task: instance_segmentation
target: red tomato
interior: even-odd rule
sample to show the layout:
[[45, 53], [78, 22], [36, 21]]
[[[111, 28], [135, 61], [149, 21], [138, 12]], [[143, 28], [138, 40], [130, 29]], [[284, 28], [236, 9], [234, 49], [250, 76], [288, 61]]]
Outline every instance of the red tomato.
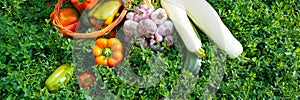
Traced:
[[90, 86], [90, 83], [91, 85], [94, 81], [94, 75], [91, 74], [87, 72], [85, 72], [81, 74], [80, 75], [78, 79], [81, 87], [82, 86], [83, 88], [87, 88], [86, 87]]

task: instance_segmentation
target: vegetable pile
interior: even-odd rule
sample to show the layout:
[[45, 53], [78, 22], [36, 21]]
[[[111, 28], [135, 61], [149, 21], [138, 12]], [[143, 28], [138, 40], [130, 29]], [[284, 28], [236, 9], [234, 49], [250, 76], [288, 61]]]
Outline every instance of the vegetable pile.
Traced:
[[[58, 0], [58, 2], [55, 7], [54, 10], [50, 16], [53, 25], [57, 26], [60, 30], [59, 32], [65, 35], [66, 36], [68, 36], [76, 38], [96, 38], [105, 35], [110, 32], [113, 31], [114, 26], [115, 27], [121, 22], [127, 11], [122, 5], [123, 5], [121, 0], [111, 0], [107, 1], [91, 0], [85, 0], [81, 2], [77, 0], [70, 0], [72, 1], [64, 0]], [[64, 19], [68, 17], [74, 18], [77, 20], [66, 20]], [[73, 10], [69, 12], [67, 11], [63, 11], [66, 9], [71, 9]], [[65, 22], [70, 22], [66, 25], [65, 26]], [[81, 15], [80, 18], [79, 17], [74, 15]], [[76, 23], [76, 25], [74, 24], [70, 24], [72, 23]]]
[[[182, 66], [180, 58], [182, 56], [176, 44], [170, 47], [162, 45], [161, 50], [155, 52], [150, 48], [145, 48], [133, 45], [130, 50], [130, 57], [122, 59], [131, 62], [131, 66], [119, 66], [125, 64], [121, 62], [118, 67], [100, 67], [96, 65], [92, 49], [96, 45], [95, 40], [87, 41], [79, 41], [69, 37], [64, 37], [59, 31], [61, 29], [51, 25], [51, 20], [49, 20], [49, 16], [57, 2], [49, 0], [22, 0], [18, 1], [12, 0], [2, 0], [0, 3], [0, 54], [0, 98], [9, 100], [30, 99], [79, 99], [81, 100], [90, 99], [93, 93], [102, 95], [94, 96], [105, 99], [159, 99], [170, 96], [172, 92], [177, 92], [179, 95], [187, 92], [176, 91], [174, 87], [180, 83], [190, 83], [189, 80], [181, 80], [180, 77], [189, 77], [189, 74], [180, 73]], [[244, 52], [236, 59], [226, 59], [222, 67], [217, 67], [214, 59], [216, 54], [220, 56], [217, 52], [222, 50], [216, 47], [211, 46], [210, 38], [198, 29], [195, 29], [196, 34], [201, 36], [202, 47], [205, 52], [206, 56], [202, 58], [202, 65], [197, 78], [195, 76], [196, 84], [185, 84], [184, 87], [194, 87], [189, 92], [187, 99], [204, 99], [205, 96], [217, 99], [300, 99], [299, 62], [300, 53], [299, 36], [300, 31], [299, 26], [300, 16], [299, 12], [300, 4], [299, 0], [253, 0], [250, 2], [243, 0], [232, 1], [228, 0], [207, 0], [217, 12], [234, 37], [242, 43]], [[147, 59], [154, 55], [163, 55], [164, 61], [169, 64], [168, 69], [156, 70], [154, 71], [162, 71], [166, 75], [160, 79], [153, 87], [141, 88], [134, 86], [130, 83], [122, 81], [118, 72], [124, 72], [117, 69], [132, 68], [135, 73], [142, 77], [150, 75], [155, 75], [151, 69], [152, 60]], [[82, 42], [85, 48], [82, 48], [91, 60], [85, 61], [81, 67], [90, 71], [74, 69], [77, 75], [71, 75], [68, 83], [60, 85], [58, 91], [51, 92], [46, 87], [46, 81], [62, 64], [68, 64], [74, 67], [73, 57], [82, 56], [73, 53], [77, 50], [75, 42]], [[215, 87], [215, 82], [210, 80], [210, 75], [217, 75], [211, 71], [219, 68], [224, 68], [224, 76], [219, 87]], [[139, 0], [131, 0], [134, 8], [142, 4]], [[154, 0], [153, 6], [160, 9], [161, 3], [156, 2], [161, 0]], [[123, 34], [116, 28], [111, 33]], [[80, 22], [89, 21], [88, 17], [84, 20], [79, 18]], [[88, 16], [87, 12], [82, 12], [81, 18], [83, 14]], [[121, 40], [125, 48], [127, 43]], [[71, 7], [64, 4], [62, 8]], [[124, 76], [128, 75], [128, 80], [132, 77], [125, 73]], [[111, 96], [112, 94], [114, 98], [102, 98]], [[206, 94], [212, 92], [216, 93], [211, 95]], [[59, 81], [50, 81], [55, 84]], [[123, 27], [122, 23], [117, 27]], [[106, 38], [115, 36], [103, 36]], [[134, 12], [134, 9], [127, 10]], [[98, 92], [103, 90], [108, 92]]]
[[127, 19], [124, 23], [123, 28], [125, 36], [127, 42], [132, 42], [134, 38], [137, 38], [137, 41], [133, 44], [140, 46], [146, 47], [150, 47], [152, 50], [157, 51], [161, 48], [160, 45], [165, 41], [169, 48], [171, 46], [174, 44], [173, 35], [172, 37], [173, 29], [173, 23], [169, 20], [167, 15], [164, 9], [160, 8], [159, 8], [154, 11], [154, 9], [150, 8], [146, 5], [145, 4], [140, 6], [139, 6], [134, 9], [134, 12], [130, 12], [126, 15], [126, 19]]

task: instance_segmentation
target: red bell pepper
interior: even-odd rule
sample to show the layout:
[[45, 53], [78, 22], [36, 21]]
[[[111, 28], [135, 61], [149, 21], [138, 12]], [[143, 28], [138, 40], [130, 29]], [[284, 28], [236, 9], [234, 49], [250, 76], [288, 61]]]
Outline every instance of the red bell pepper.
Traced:
[[83, 0], [83, 2], [80, 2], [80, 0], [71, 0], [72, 3], [76, 6], [81, 9], [85, 9], [88, 10], [92, 8], [97, 4], [99, 0]]

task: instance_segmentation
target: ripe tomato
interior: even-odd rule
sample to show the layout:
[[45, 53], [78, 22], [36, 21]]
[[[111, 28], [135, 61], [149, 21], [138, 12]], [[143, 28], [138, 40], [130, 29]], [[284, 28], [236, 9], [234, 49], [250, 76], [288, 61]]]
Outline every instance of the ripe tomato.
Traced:
[[94, 81], [94, 75], [88, 72], [84, 72], [83, 74], [82, 72], [78, 78], [80, 85], [81, 86], [84, 88], [85, 88], [91, 85]]

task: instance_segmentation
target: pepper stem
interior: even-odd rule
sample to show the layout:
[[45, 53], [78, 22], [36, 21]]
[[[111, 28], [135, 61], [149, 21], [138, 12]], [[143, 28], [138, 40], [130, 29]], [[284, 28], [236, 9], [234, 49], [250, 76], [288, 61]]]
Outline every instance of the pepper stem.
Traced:
[[106, 58], [110, 58], [112, 55], [112, 51], [110, 47], [104, 47], [102, 51], [102, 55]]
[[85, 0], [78, 0], [79, 4], [84, 4]]

